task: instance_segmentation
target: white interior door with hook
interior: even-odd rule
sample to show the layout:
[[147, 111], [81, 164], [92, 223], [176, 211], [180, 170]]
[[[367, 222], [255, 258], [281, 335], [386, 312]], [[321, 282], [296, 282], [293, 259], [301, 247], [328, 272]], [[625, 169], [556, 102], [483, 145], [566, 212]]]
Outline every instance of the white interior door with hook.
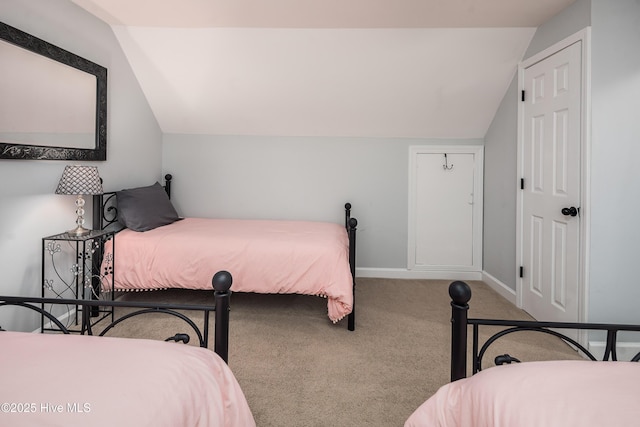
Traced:
[[482, 222], [483, 200], [482, 186], [483, 146], [420, 146], [410, 148], [409, 219], [409, 256], [408, 269], [413, 270], [467, 271], [482, 271]]

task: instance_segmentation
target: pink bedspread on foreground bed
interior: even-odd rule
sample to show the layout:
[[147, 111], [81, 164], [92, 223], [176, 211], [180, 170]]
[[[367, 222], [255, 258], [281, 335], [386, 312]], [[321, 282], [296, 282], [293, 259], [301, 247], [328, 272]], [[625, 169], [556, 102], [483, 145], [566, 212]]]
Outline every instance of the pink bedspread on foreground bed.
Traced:
[[[211, 277], [218, 270], [228, 270], [233, 276], [232, 291], [237, 292], [272, 293], [315, 295], [328, 297], [328, 316], [335, 323], [351, 312], [353, 303], [352, 278], [349, 265], [348, 238], [345, 228], [337, 224], [323, 222], [186, 218], [174, 223], [144, 232], [137, 232], [126, 229], [116, 234], [115, 243], [114, 287], [118, 290], [142, 290], [172, 288], [211, 289]], [[107, 243], [105, 255], [111, 250], [111, 242]]]
[[557, 427], [577, 426], [584, 427], [631, 426], [640, 424], [640, 363], [630, 362], [554, 361], [550, 362], [529, 362], [488, 368], [471, 377], [453, 382], [442, 387], [413, 413], [405, 423], [405, 427], [528, 427], [532, 426]]
[[138, 427], [213, 426], [256, 426], [243, 393], [228, 366], [211, 350], [181, 344], [147, 340], [71, 335], [0, 332], [0, 376], [2, 383], [0, 390], [0, 426], [134, 426]]

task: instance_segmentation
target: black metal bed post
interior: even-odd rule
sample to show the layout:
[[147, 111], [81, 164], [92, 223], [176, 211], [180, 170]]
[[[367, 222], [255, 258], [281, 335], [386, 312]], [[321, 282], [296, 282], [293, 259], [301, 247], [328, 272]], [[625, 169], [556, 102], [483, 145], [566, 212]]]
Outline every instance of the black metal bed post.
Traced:
[[[101, 285], [100, 276], [100, 270], [103, 254], [103, 243], [101, 243], [94, 253], [92, 259], [91, 270], [91, 284], [93, 291], [92, 295], [95, 295], [96, 291], [100, 290]], [[93, 195], [92, 230], [102, 230], [104, 226], [103, 221], [103, 207], [104, 199], [102, 194]], [[99, 316], [100, 307], [95, 306], [91, 308], [91, 317], [95, 317]], [[102, 178], [100, 178], [101, 184], [102, 182]]]
[[172, 175], [170, 174], [166, 174], [164, 178], [165, 178], [165, 190], [170, 199], [171, 196], [171, 187]]
[[452, 382], [466, 377], [467, 367], [467, 337], [468, 303], [471, 298], [471, 289], [465, 282], [459, 281], [453, 281], [449, 287], [449, 294], [452, 300], [451, 305], [452, 309], [451, 326], [451, 380]]
[[355, 297], [356, 277], [355, 273], [356, 265], [356, 240], [357, 220], [350, 217], [351, 203], [345, 203], [345, 226], [348, 232], [349, 248], [349, 262], [352, 279], [352, 310], [348, 317], [348, 331], [355, 331]]
[[345, 227], [348, 231], [349, 229], [349, 222], [351, 213], [351, 209], [352, 205], [350, 203], [346, 203], [344, 207], [345, 207]]
[[352, 305], [352, 310], [348, 317], [348, 331], [355, 331], [355, 301], [356, 279], [356, 237], [357, 221], [354, 217], [349, 220], [349, 260], [353, 284], [352, 289], [353, 294]]
[[220, 271], [215, 273], [212, 279], [212, 284], [214, 289], [215, 301], [215, 330], [214, 351], [228, 364], [229, 323], [230, 289], [232, 282], [232, 277], [230, 273], [226, 271]]
[[103, 194], [97, 195], [92, 195], [93, 201], [92, 224], [92, 230], [103, 230]]

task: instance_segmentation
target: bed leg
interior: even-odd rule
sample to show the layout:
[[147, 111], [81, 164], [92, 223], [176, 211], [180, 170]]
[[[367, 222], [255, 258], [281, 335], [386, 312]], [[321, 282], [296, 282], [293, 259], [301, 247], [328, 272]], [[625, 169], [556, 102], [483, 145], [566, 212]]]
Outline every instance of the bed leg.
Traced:
[[[349, 251], [349, 261], [352, 279], [352, 289], [353, 295], [352, 310], [348, 317], [348, 331], [355, 331], [355, 300], [356, 278], [356, 238], [357, 220], [354, 218], [349, 218], [348, 223]], [[345, 208], [350, 207], [350, 204], [346, 203]]]
[[228, 364], [229, 321], [230, 289], [232, 282], [232, 277], [230, 273], [226, 271], [219, 271], [212, 277], [212, 284], [214, 289], [215, 301], [215, 330], [214, 351]]
[[355, 329], [355, 306], [352, 307], [352, 311], [348, 316], [348, 330], [350, 331], [354, 331]]
[[459, 281], [453, 281], [449, 287], [449, 294], [452, 300], [451, 305], [452, 309], [451, 326], [451, 382], [466, 377], [467, 367], [467, 336], [468, 304], [471, 297], [471, 289], [465, 282]]

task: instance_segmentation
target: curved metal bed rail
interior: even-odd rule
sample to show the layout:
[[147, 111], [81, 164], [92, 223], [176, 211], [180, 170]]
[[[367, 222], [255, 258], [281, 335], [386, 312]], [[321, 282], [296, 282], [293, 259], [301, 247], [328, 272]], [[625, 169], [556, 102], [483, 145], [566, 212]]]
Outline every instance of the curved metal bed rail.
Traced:
[[[186, 323], [195, 333], [200, 347], [208, 347], [210, 313], [215, 311], [215, 335], [214, 350], [226, 363], [228, 359], [229, 319], [229, 304], [231, 292], [232, 276], [228, 271], [219, 271], [212, 277], [212, 285], [214, 289], [214, 305], [156, 303], [125, 301], [88, 300], [30, 297], [0, 296], [0, 306], [18, 306], [33, 310], [43, 315], [52, 322], [65, 334], [70, 334], [69, 330], [53, 315], [44, 309], [44, 304], [61, 305], [74, 305], [82, 307], [83, 334], [94, 335], [91, 325], [89, 307], [118, 307], [139, 309], [113, 318], [97, 336], [104, 336], [117, 325], [130, 318], [149, 313], [164, 313], [180, 319]], [[198, 327], [189, 317], [177, 310], [183, 311], [200, 312], [204, 313], [204, 320], [202, 328]], [[190, 339], [189, 335], [183, 332], [178, 332], [164, 341], [180, 341], [186, 344]]]
[[[522, 332], [529, 331], [552, 335], [572, 345], [577, 348], [593, 361], [598, 360], [595, 356], [583, 346], [573, 339], [559, 332], [541, 327], [516, 326], [496, 333], [488, 338], [477, 353], [477, 358], [474, 359], [474, 374], [482, 369], [482, 361], [485, 354], [489, 347], [502, 337], [517, 332]], [[496, 356], [495, 361], [495, 365], [507, 364], [513, 362], [519, 362], [521, 361], [508, 354]], [[469, 324], [474, 325], [474, 328], [482, 324], [487, 325], [481, 321], [478, 322], [478, 319], [469, 319]], [[473, 336], [476, 338], [478, 334], [474, 332]]]
[[[62, 333], [66, 334], [70, 334], [70, 331], [54, 316], [50, 313], [45, 310], [41, 307], [36, 306], [29, 304], [30, 301], [17, 297], [6, 297], [0, 296], [0, 301], [4, 301], [0, 303], [0, 307], [7, 306], [14, 306], [26, 308], [37, 312], [45, 317], [56, 325]], [[3, 331], [4, 329], [0, 327], [0, 331]]]
[[[170, 315], [180, 319], [190, 326], [198, 338], [199, 346], [202, 347], [207, 347], [208, 345], [204, 338], [203, 334], [195, 323], [187, 316], [170, 308], [157, 307], [155, 308], [150, 308], [137, 310], [131, 313], [121, 316], [110, 323], [97, 335], [104, 336], [116, 326], [121, 323], [127, 320], [137, 316], [152, 313], [160, 313]], [[209, 317], [209, 309], [208, 307], [202, 310], [205, 314], [204, 327], [205, 331], [207, 328]], [[187, 339], [186, 342], [181, 339], [184, 343], [189, 342], [190, 336], [185, 333], [179, 333], [174, 335], [186, 335]], [[89, 326], [89, 335], [93, 335], [91, 328]], [[171, 338], [167, 338], [165, 341], [169, 340]]]
[[[472, 326], [472, 374], [481, 371], [483, 359], [488, 349], [502, 337], [518, 332], [535, 332], [554, 336], [576, 348], [592, 361], [598, 360], [589, 350], [572, 338], [557, 330], [573, 330], [606, 331], [606, 343], [602, 361], [618, 361], [616, 348], [618, 332], [625, 331], [640, 332], [640, 325], [593, 323], [561, 322], [529, 321], [484, 319], [468, 318], [469, 301], [471, 297], [471, 289], [465, 282], [455, 281], [450, 284], [449, 291], [452, 309], [451, 362], [451, 381], [466, 377], [467, 369], [467, 340], [468, 326]], [[497, 326], [506, 328], [493, 334], [480, 345], [480, 326]], [[508, 354], [503, 354], [495, 357], [494, 361], [496, 365], [515, 362], [520, 362], [520, 360]], [[640, 351], [630, 360], [634, 362], [640, 361]]]
[[[95, 196], [98, 201], [98, 206], [94, 205], [94, 220], [95, 228], [101, 230], [105, 229], [111, 225], [118, 223], [118, 211], [116, 203], [116, 192], [108, 192], [101, 195]], [[96, 213], [99, 217], [99, 220], [96, 220]]]

